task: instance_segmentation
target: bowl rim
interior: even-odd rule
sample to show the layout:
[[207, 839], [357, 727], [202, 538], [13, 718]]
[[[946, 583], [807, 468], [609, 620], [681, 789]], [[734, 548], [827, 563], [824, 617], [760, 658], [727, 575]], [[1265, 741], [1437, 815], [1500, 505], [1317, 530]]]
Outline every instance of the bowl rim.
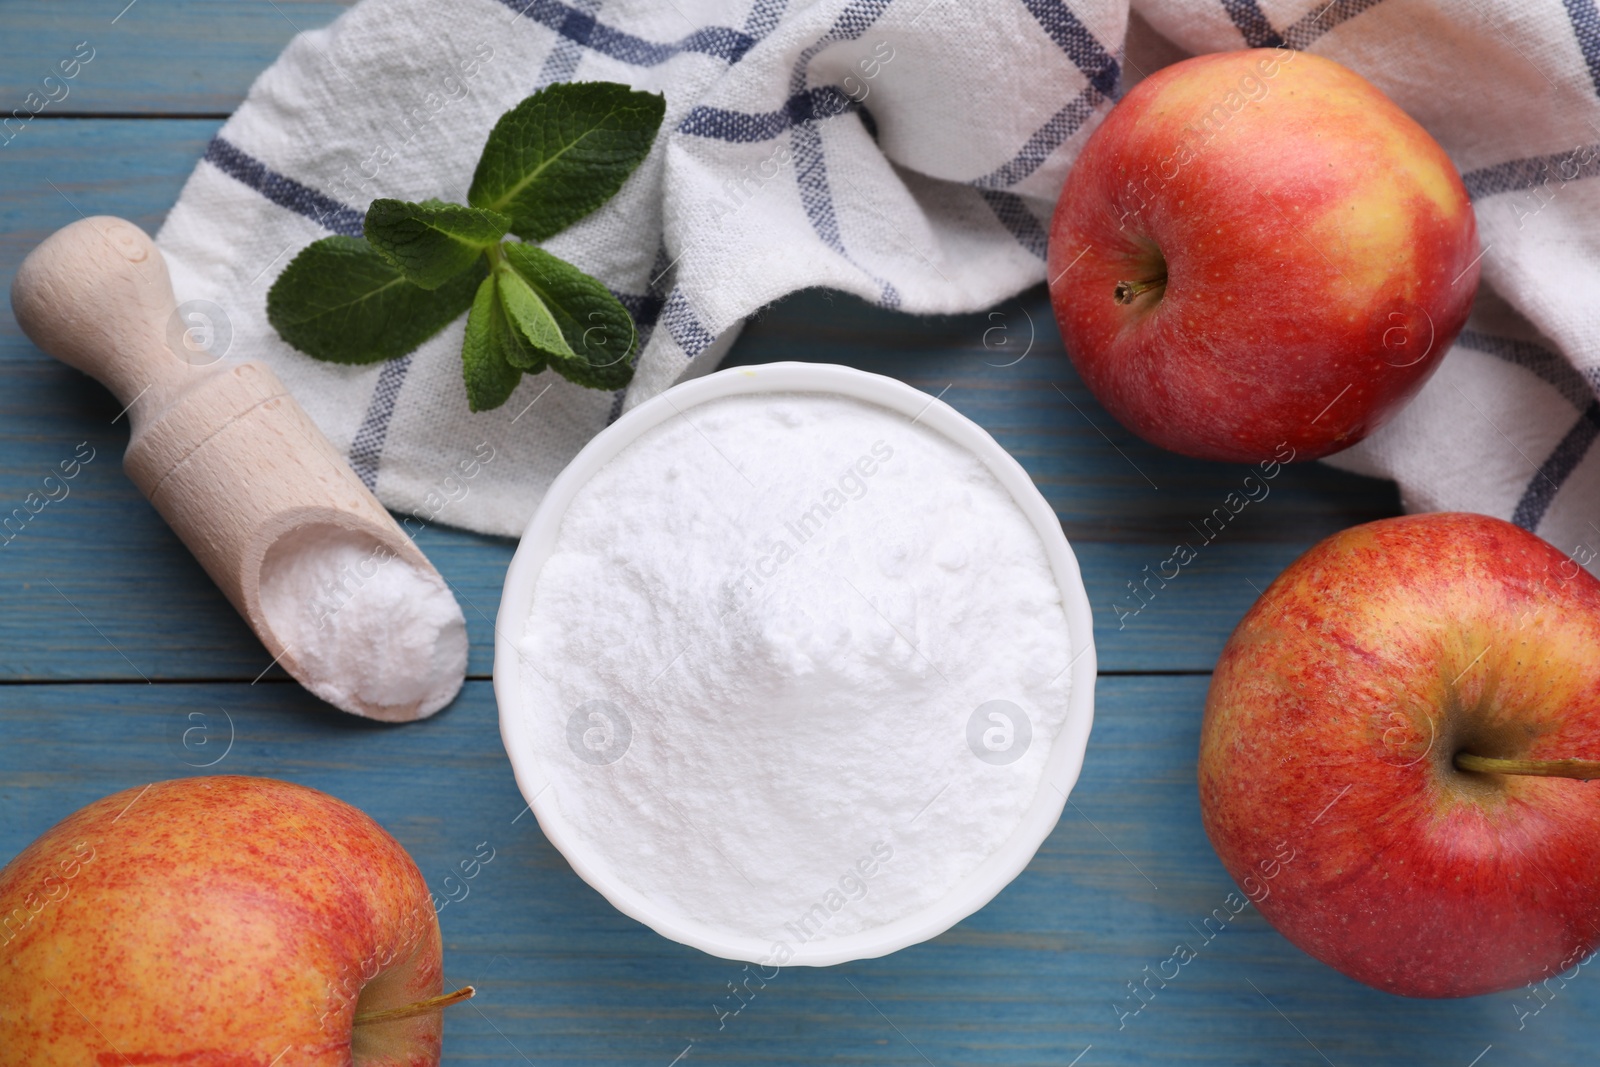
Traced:
[[[1020, 464], [984, 429], [938, 398], [892, 378], [831, 363], [776, 362], [725, 369], [680, 383], [633, 408], [593, 437], [556, 477], [526, 527], [508, 569], [496, 618], [493, 681], [502, 738], [519, 788], [544, 833], [580, 877], [619, 910], [666, 937], [721, 958], [767, 965], [828, 965], [881, 956], [939, 935], [989, 902], [1025, 868], [1059, 820], [1082, 767], [1093, 717], [1093, 692], [1097, 673], [1092, 614], [1078, 564], [1056, 515]], [[1007, 490], [1038, 533], [1061, 595], [1074, 657], [1062, 673], [1071, 672], [1066, 713], [1025, 814], [1003, 843], [941, 899], [911, 914], [859, 933], [794, 945], [780, 962], [779, 943], [662, 913], [647, 893], [622, 883], [565, 821], [558, 803], [539, 801], [551, 782], [540, 765], [533, 742], [533, 716], [522, 700], [519, 642], [525, 632], [539, 575], [555, 546], [565, 515], [577, 493], [602, 467], [651, 428], [707, 402], [752, 393], [824, 393], [855, 399], [903, 414], [973, 453]]]

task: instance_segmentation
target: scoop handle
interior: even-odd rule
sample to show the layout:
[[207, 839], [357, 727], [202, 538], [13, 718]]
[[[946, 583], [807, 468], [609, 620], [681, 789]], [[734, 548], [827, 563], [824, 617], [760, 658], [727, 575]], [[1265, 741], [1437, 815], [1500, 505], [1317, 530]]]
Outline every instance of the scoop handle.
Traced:
[[27, 335], [45, 352], [104, 383], [130, 412], [136, 431], [145, 414], [163, 411], [183, 389], [221, 370], [207, 352], [181, 348], [168, 341], [171, 334], [183, 337], [166, 262], [151, 238], [134, 223], [107, 215], [81, 219], [52, 234], [26, 257], [12, 282], [11, 299], [15, 317]]

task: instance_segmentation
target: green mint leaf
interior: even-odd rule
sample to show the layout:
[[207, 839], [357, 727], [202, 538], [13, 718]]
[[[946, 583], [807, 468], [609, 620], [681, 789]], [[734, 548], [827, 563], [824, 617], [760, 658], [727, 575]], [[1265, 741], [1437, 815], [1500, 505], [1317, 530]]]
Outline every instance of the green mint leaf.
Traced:
[[[509, 364], [526, 373], [535, 374], [545, 370], [547, 363], [544, 352], [528, 340], [528, 330], [520, 325], [521, 320], [542, 314], [542, 306], [532, 307], [527, 306], [530, 300], [537, 306], [537, 300], [520, 281], [516, 279], [503, 259], [497, 257], [491, 279], [497, 288], [494, 297], [497, 314], [495, 338]], [[561, 342], [558, 334], [555, 341]]]
[[509, 229], [511, 219], [495, 212], [448, 203], [434, 199], [416, 203], [392, 199], [379, 199], [372, 202], [365, 215], [364, 232], [370, 244], [404, 274], [409, 281], [425, 289], [436, 289], [470, 267], [483, 251], [498, 242]]
[[470, 205], [512, 217], [511, 232], [532, 242], [547, 239], [593, 211], [616, 193], [649, 152], [664, 115], [664, 97], [608, 82], [554, 84], [527, 98], [498, 119], [485, 144], [468, 197]]
[[495, 275], [484, 278], [478, 288], [469, 313], [462, 353], [464, 378], [470, 411], [477, 412], [498, 408], [508, 399], [520, 381], [523, 371], [509, 361], [508, 352], [524, 348], [500, 301]]
[[515, 326], [518, 336], [529, 348], [529, 358], [537, 358], [542, 364], [552, 358], [575, 358], [574, 354], [562, 333], [559, 323], [539, 295], [512, 267], [508, 257], [496, 265], [495, 272], [500, 298], [509, 319]]
[[[603, 284], [561, 259], [531, 244], [507, 244], [501, 249], [512, 279], [503, 284], [502, 290], [519, 294], [506, 303], [527, 340], [544, 354], [551, 368], [575, 383], [596, 389], [618, 389], [631, 381], [637, 336], [632, 317]], [[556, 331], [556, 339], [551, 339], [551, 325]]]
[[405, 356], [441, 330], [470, 306], [482, 271], [463, 273], [436, 290], [424, 290], [412, 284], [363, 238], [337, 236], [320, 239], [299, 252], [273, 285], [267, 296], [267, 319], [285, 342], [317, 360], [348, 364], [363, 364]]

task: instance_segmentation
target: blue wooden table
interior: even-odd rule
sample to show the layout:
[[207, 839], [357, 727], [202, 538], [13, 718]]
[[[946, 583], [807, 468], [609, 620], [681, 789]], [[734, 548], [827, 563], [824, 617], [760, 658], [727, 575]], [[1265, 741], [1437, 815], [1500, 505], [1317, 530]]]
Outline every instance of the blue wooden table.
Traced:
[[[577, 877], [525, 812], [500, 744], [491, 686], [491, 624], [512, 542], [430, 527], [418, 541], [461, 595], [473, 644], [469, 682], [452, 708], [425, 723], [386, 729], [333, 711], [275, 672], [251, 685], [270, 658], [119, 469], [127, 430], [109, 393], [42, 355], [0, 314], [0, 514], [18, 506], [56, 464], [86, 446], [94, 455], [63, 499], [49, 504], [0, 550], [0, 857], [3, 861], [61, 817], [103, 794], [159, 779], [222, 772], [275, 776], [322, 788], [369, 811], [409, 849], [434, 887], [483, 841], [496, 857], [442, 914], [448, 982], [477, 984], [478, 999], [452, 1011], [446, 1029], [446, 1063], [655, 1065], [836, 1063], [1090, 1067], [1102, 1064], [1564, 1064], [1592, 1062], [1600, 979], [1456, 1002], [1409, 1002], [1363, 988], [1300, 954], [1248, 908], [1207, 941], [1198, 929], [1233, 888], [1201, 831], [1193, 765], [1209, 670], [1230, 629], [1256, 595], [1296, 554], [1335, 529], [1397, 512], [1394, 487], [1313, 466], [1290, 467], [1136, 615], [1127, 589], [1241, 484], [1246, 469], [1167, 456], [1124, 433], [1088, 396], [1065, 357], [1041, 288], [982, 315], [914, 320], [818, 292], [767, 309], [744, 334], [731, 361], [829, 360], [895, 376], [943, 397], [985, 427], [1024, 464], [1055, 508], [1083, 567], [1096, 617], [1101, 673], [1096, 721], [1083, 775], [1061, 822], [1029, 868], [989, 906], [941, 937], [886, 958], [827, 969], [789, 968], [747, 1002], [729, 992], [742, 968], [667, 941], [618, 913]], [[293, 33], [329, 22], [340, 4], [290, 0], [9, 0], [0, 7], [0, 111], [9, 112], [83, 41], [95, 52], [70, 91], [0, 145], [0, 288], [35, 242], [81, 214], [121, 214], [154, 231], [213, 132]], [[1183, 941], [1199, 953], [1146, 1004], [1129, 991]]]

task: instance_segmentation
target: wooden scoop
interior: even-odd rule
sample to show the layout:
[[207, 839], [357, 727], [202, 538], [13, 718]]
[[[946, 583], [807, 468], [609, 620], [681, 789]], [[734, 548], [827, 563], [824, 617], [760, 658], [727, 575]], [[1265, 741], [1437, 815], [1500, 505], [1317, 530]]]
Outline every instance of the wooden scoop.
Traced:
[[[183, 335], [165, 261], [151, 239], [132, 222], [103, 216], [83, 219], [54, 233], [26, 258], [14, 280], [10, 299], [18, 322], [40, 349], [103, 382], [127, 408], [132, 428], [124, 470], [176, 532], [279, 663], [301, 683], [351, 713], [392, 721], [410, 721], [438, 710], [427, 696], [380, 705], [355, 694], [329, 698], [330, 691], [352, 689], [307, 668], [315, 649], [286, 647], [262, 610], [262, 563], [275, 544], [304, 542], [306, 533], [372, 545], [379, 561], [401, 560], [446, 588], [438, 573], [266, 366], [257, 362], [229, 363], [168, 338]], [[460, 681], [465, 669], [464, 627], [459, 636]], [[435, 657], [452, 670], [455, 655]]]

